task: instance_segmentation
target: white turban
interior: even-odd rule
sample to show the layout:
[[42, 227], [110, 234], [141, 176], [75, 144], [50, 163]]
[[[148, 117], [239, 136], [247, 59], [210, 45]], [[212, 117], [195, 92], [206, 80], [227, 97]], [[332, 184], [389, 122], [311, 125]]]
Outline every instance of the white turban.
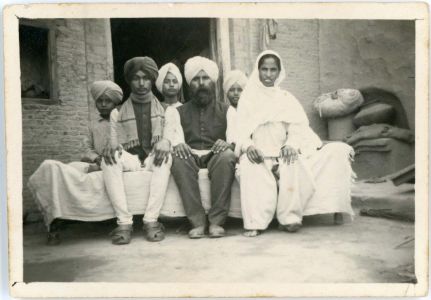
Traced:
[[171, 63], [166, 64], [160, 68], [158, 77], [155, 83], [156, 86], [159, 92], [162, 93], [163, 86], [163, 82], [168, 72], [172, 73], [177, 79], [179, 84], [180, 89], [182, 85], [182, 76], [179, 69], [178, 68], [175, 64]]
[[102, 80], [104, 81], [96, 81], [92, 83], [90, 88], [90, 92], [92, 96], [95, 101], [101, 96], [105, 94], [108, 97], [117, 105], [121, 103], [123, 97], [123, 93], [121, 88], [115, 83], [111, 81], [107, 80]]
[[191, 81], [201, 70], [205, 71], [212, 81], [216, 82], [219, 74], [219, 70], [217, 64], [213, 61], [207, 58], [199, 56], [195, 56], [187, 60], [184, 71], [186, 80], [189, 85]]
[[246, 76], [242, 71], [238, 70], [231, 70], [233, 71], [229, 71], [225, 77], [223, 85], [223, 89], [225, 94], [227, 94], [227, 93], [232, 86], [236, 83], [238, 83], [241, 87], [243, 89], [245, 88], [247, 81], [248, 80]]

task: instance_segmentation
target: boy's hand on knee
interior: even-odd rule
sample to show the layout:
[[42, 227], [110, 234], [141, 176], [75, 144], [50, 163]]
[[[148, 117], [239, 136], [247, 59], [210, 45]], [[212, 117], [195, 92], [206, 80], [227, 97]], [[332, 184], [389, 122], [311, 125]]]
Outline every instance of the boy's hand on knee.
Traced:
[[106, 165], [112, 165], [117, 163], [115, 156], [115, 152], [118, 151], [118, 157], [121, 157], [122, 151], [122, 147], [120, 146], [115, 147], [109, 146], [108, 146], [103, 149], [102, 154], [104, 160]]
[[170, 143], [167, 139], [162, 139], [154, 145], [153, 153], [154, 155], [154, 161], [153, 161], [155, 166], [161, 166], [163, 162], [167, 162], [169, 158], [170, 150]]

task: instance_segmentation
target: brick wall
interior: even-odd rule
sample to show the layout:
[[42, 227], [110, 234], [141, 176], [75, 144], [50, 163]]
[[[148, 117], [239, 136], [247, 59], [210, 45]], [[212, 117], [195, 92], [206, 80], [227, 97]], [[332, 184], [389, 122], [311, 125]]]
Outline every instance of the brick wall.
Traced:
[[24, 206], [24, 212], [28, 217], [29, 221], [37, 217], [37, 209], [33, 199], [26, 185], [29, 177], [45, 159], [55, 159], [66, 163], [80, 159], [87, 132], [88, 119], [96, 116], [93, 102], [88, 92], [88, 87], [91, 82], [97, 79], [112, 79], [112, 59], [110, 37], [106, 38], [107, 33], [110, 33], [108, 20], [100, 19], [96, 20], [90, 19], [60, 19], [50, 21], [55, 23], [56, 37], [56, 76], [58, 84], [59, 103], [50, 105], [22, 103], [23, 139], [23, 178], [24, 188], [23, 192]]

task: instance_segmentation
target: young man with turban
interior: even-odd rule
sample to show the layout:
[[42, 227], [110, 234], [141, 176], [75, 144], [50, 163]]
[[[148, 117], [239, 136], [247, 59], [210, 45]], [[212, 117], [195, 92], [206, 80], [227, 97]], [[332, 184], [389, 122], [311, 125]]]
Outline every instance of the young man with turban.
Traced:
[[[92, 84], [90, 88], [90, 92], [95, 102], [96, 108], [100, 114], [99, 118], [90, 121], [88, 128], [88, 137], [86, 141], [86, 150], [80, 162], [74, 162], [67, 164], [52, 160], [45, 160], [32, 176], [30, 177], [29, 186], [37, 198], [43, 198], [43, 203], [60, 203], [63, 201], [74, 202], [75, 207], [86, 206], [86, 194], [81, 192], [83, 183], [88, 184], [94, 184], [87, 173], [100, 170], [100, 165], [102, 158], [102, 152], [110, 138], [110, 125], [109, 118], [111, 111], [117, 111], [116, 106], [121, 103], [123, 93], [121, 89], [118, 85], [111, 81], [97, 81]], [[59, 242], [57, 233], [53, 225], [48, 236], [48, 244], [55, 244]], [[48, 212], [55, 218], [58, 213], [57, 211]], [[47, 182], [47, 178], [52, 179]]]
[[228, 110], [227, 114], [227, 118], [228, 126], [226, 134], [227, 142], [230, 143], [235, 143], [236, 139], [236, 129], [237, 127], [236, 122], [237, 122], [236, 118], [238, 102], [240, 98], [241, 94], [247, 83], [247, 77], [242, 71], [238, 70], [229, 71], [225, 77], [223, 84], [223, 88], [225, 96], [229, 101], [231, 105]]
[[172, 161], [170, 154], [170, 144], [168, 140], [162, 139], [164, 119], [164, 108], [152, 92], [152, 87], [158, 75], [158, 68], [154, 60], [148, 57], [135, 57], [126, 62], [124, 68], [124, 75], [131, 89], [131, 93], [129, 97], [119, 110], [111, 113], [111, 144], [104, 152], [104, 158], [102, 165], [103, 175], [107, 192], [116, 214], [118, 227], [111, 234], [113, 244], [130, 244], [133, 225], [133, 217], [128, 208], [126, 196], [124, 188], [122, 172], [140, 170], [143, 163], [145, 170], [152, 171], [152, 175], [148, 202], [143, 221], [143, 231], [148, 241], [159, 241], [164, 239], [164, 226], [157, 221], [166, 193]]
[[[260, 231], [265, 230], [276, 214], [281, 229], [294, 233], [300, 228], [303, 216], [318, 214], [335, 213], [336, 224], [340, 222], [341, 213], [353, 215], [350, 196], [351, 181], [353, 174], [350, 163], [353, 150], [349, 145], [337, 142], [328, 144], [322, 147], [322, 142], [310, 127], [308, 119], [300, 103], [293, 95], [279, 87], [285, 76], [285, 70], [280, 57], [276, 52], [268, 50], [260, 54], [256, 60], [255, 67], [245, 88], [238, 106], [238, 134], [236, 150], [240, 152], [240, 172], [241, 206], [246, 236], [252, 237], [258, 235]], [[279, 177], [278, 186], [276, 178], [275, 173]]]
[[158, 90], [163, 96], [164, 100], [161, 104], [166, 108], [170, 106], [175, 108], [182, 105], [180, 101], [180, 96], [182, 85], [182, 76], [179, 69], [174, 63], [168, 63], [160, 68], [158, 76], [155, 84]]
[[172, 142], [174, 156], [171, 171], [180, 192], [186, 214], [193, 227], [189, 232], [189, 238], [203, 238], [207, 227], [207, 220], [205, 211], [202, 205], [198, 182], [198, 173], [200, 168], [208, 168], [211, 183], [211, 207], [208, 213], [209, 237], [221, 237], [225, 235], [223, 225], [226, 219], [230, 203], [231, 185], [234, 179], [234, 175], [236, 158], [232, 150], [232, 146], [226, 142], [227, 115], [228, 105], [217, 101], [215, 97], [215, 85], [217, 81], [219, 72], [217, 65], [212, 61], [204, 57], [196, 56], [188, 60], [185, 65], [185, 78], [190, 88], [190, 101], [177, 108], [168, 108], [166, 112], [166, 122], [164, 136]]

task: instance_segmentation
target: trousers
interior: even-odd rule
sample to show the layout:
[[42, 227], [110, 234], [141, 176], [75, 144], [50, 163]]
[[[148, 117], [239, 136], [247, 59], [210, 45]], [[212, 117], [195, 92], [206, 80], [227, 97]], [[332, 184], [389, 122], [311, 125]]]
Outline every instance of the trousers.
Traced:
[[219, 225], [223, 225], [227, 217], [230, 203], [231, 191], [231, 186], [235, 177], [235, 168], [236, 158], [232, 150], [228, 149], [223, 152], [216, 154], [211, 153], [200, 158], [198, 155], [193, 155], [187, 159], [182, 159], [178, 157], [173, 157], [171, 172], [178, 187], [187, 217], [194, 227], [205, 226], [206, 222], [206, 214], [203, 207], [198, 182], [198, 173], [200, 168], [207, 168], [211, 185], [210, 191], [211, 197], [211, 207], [208, 213], [208, 220], [210, 224]]
[[149, 199], [143, 219], [144, 222], [154, 222], [158, 219], [165, 197], [169, 179], [172, 162], [172, 158], [170, 155], [167, 162], [163, 162], [161, 166], [155, 166], [153, 162], [154, 156], [150, 155], [145, 159], [143, 169], [141, 163], [137, 155], [133, 155], [124, 150], [119, 158], [118, 151], [115, 154], [116, 164], [108, 165], [102, 159], [101, 167], [107, 193], [115, 212], [118, 225], [127, 225], [133, 223], [133, 217], [128, 209], [126, 195], [123, 180], [123, 172], [130, 171], [139, 171], [141, 170], [152, 171]]
[[[343, 143], [330, 143], [307, 158], [301, 157], [294, 163], [289, 165], [278, 159], [265, 159], [264, 163], [256, 164], [252, 163], [245, 154], [240, 157], [240, 171], [241, 207], [244, 224], [244, 228], [248, 230], [265, 230], [275, 215], [280, 224], [285, 225], [302, 222], [302, 216], [307, 215], [334, 213], [338, 212], [353, 215], [350, 194], [352, 179], [354, 174], [351, 168], [350, 156], [352, 151], [351, 147]], [[275, 165], [278, 165], [279, 175], [278, 186], [273, 171]]]

